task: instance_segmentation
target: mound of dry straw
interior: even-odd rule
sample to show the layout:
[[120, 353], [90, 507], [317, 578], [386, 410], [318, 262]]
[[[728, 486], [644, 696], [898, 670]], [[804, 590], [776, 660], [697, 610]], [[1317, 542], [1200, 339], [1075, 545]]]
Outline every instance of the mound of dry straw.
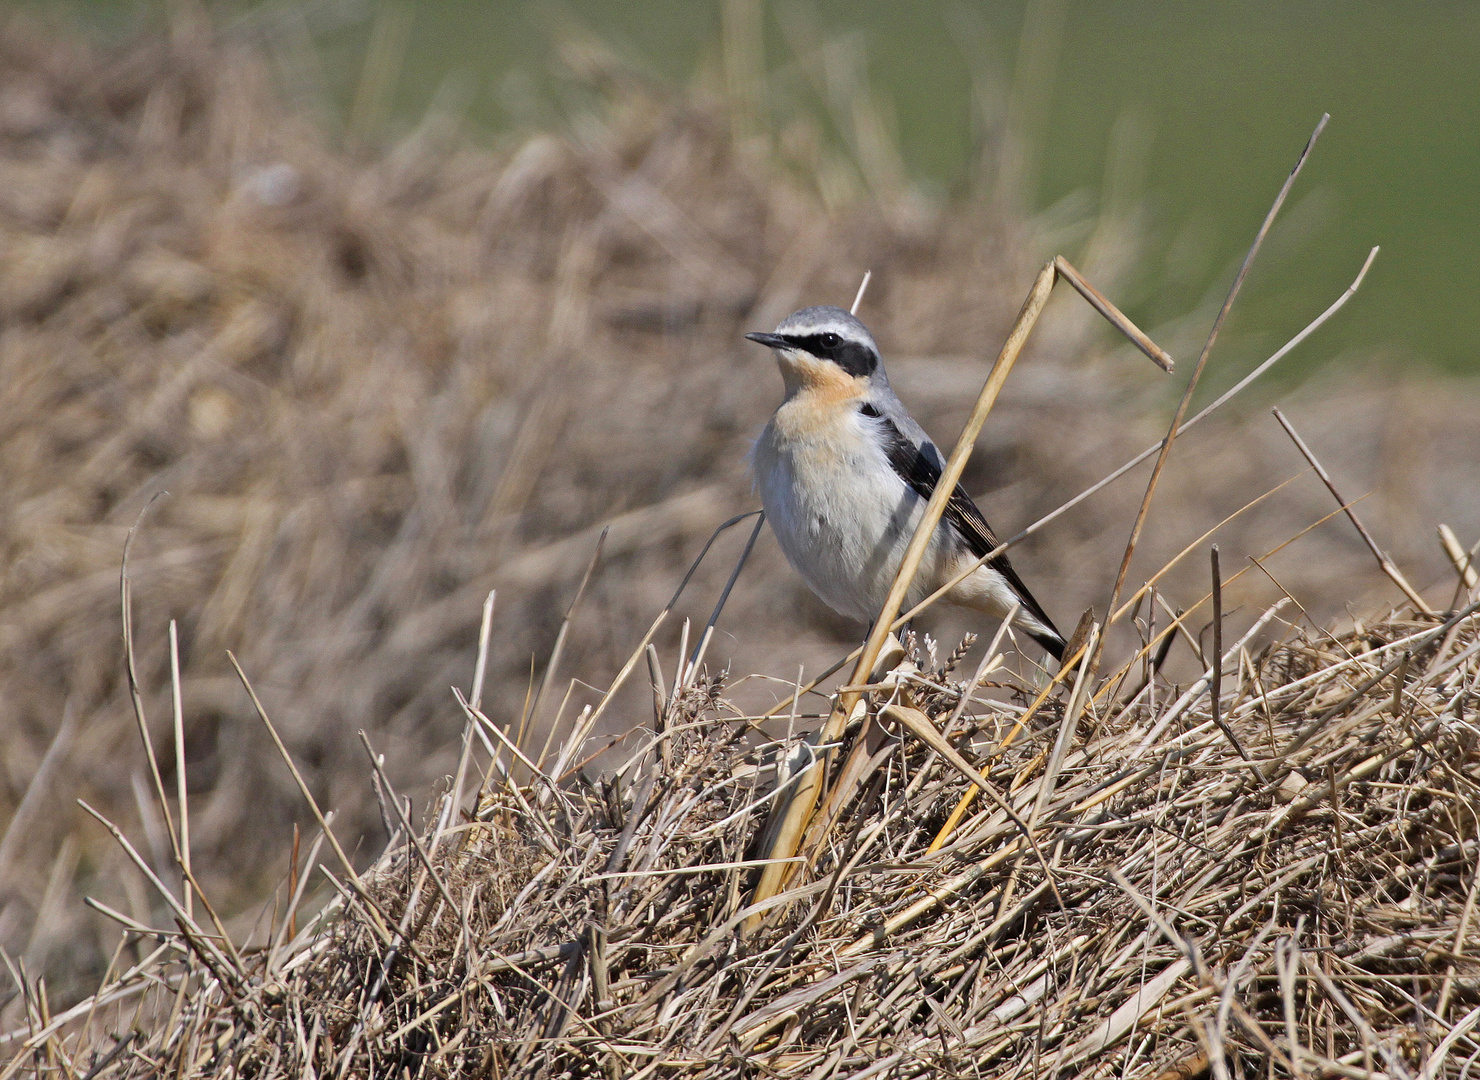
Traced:
[[[21, 1061], [47, 1075], [128, 1076], [737, 1076], [1231, 1076], [1464, 1077], [1480, 1054], [1480, 956], [1475, 955], [1480, 773], [1480, 603], [1443, 620], [1391, 618], [1338, 635], [1305, 633], [1280, 619], [1281, 603], [1265, 615], [1278, 640], [1260, 649], [1238, 641], [1221, 657], [1216, 700], [1203, 679], [1182, 694], [1156, 676], [1122, 706], [1115, 695], [1131, 668], [1031, 707], [1038, 691], [989, 659], [966, 681], [932, 646], [895, 652], [868, 699], [887, 725], [871, 779], [780, 897], [751, 906], [757, 836], [773, 801], [778, 763], [808, 760], [803, 742], [756, 742], [754, 721], [729, 702], [722, 677], [697, 677], [656, 696], [635, 751], [594, 781], [582, 767], [590, 726], [580, 722], [535, 762], [511, 748], [481, 712], [468, 711], [469, 730], [500, 741], [492, 767], [462, 771], [425, 826], [414, 825], [379, 768], [374, 787], [395, 835], [366, 872], [341, 861], [329, 875], [339, 895], [293, 934], [298, 895], [287, 896], [251, 938], [233, 943], [196, 900], [194, 919], [171, 897], [177, 929], [138, 931], [97, 996], [54, 1018], [30, 995]], [[888, 721], [902, 707], [926, 715], [1014, 809], [961, 804], [974, 787], [952, 764]]]

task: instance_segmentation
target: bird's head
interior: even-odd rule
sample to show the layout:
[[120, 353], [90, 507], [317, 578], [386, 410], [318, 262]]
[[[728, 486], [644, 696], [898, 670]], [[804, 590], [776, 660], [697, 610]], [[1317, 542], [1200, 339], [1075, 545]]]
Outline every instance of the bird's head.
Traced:
[[845, 309], [829, 306], [816, 306], [800, 310], [785, 318], [772, 333], [756, 332], [745, 335], [748, 339], [773, 348], [789, 394], [801, 389], [827, 390], [856, 393], [883, 379], [879, 350], [867, 328]]

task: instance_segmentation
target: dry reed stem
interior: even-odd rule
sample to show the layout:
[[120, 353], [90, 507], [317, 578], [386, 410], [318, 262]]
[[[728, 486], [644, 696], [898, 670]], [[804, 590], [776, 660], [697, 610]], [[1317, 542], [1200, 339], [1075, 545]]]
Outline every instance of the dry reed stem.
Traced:
[[[105, 1039], [90, 1063], [54, 1023], [26, 1033], [21, 1060], [47, 1046], [75, 1073], [132, 1077], [151, 1060], [181, 1060], [189, 1077], [228, 1070], [267, 1077], [408, 1067], [414, 1076], [496, 1068], [506, 1076], [595, 1067], [721, 1075], [744, 1063], [801, 1076], [825, 1064], [854, 1076], [885, 1060], [909, 1076], [972, 1064], [998, 1070], [1037, 1053], [1061, 1076], [1116, 1077], [1133, 1054], [1143, 1069], [1184, 1069], [1191, 1044], [1224, 1069], [1370, 1076], [1361, 1056], [1422, 1076], [1459, 1076], [1476, 1014], [1469, 931], [1476, 887], [1480, 735], [1472, 723], [1480, 676], [1480, 604], [1436, 626], [1383, 622], [1317, 639], [1288, 638], [1250, 657], [1262, 694], [1219, 680], [1217, 712], [1188, 693], [1153, 710], [1143, 700], [1070, 742], [1075, 715], [1093, 696], [1081, 665], [1067, 715], [1004, 747], [979, 740], [1017, 714], [989, 701], [960, 702], [976, 679], [952, 686], [947, 672], [922, 670], [920, 707], [891, 704], [892, 681], [860, 692], [922, 739], [883, 747], [879, 801], [863, 801], [836, 823], [817, 868], [825, 880], [735, 909], [720, 881], [766, 862], [744, 854], [766, 811], [736, 779], [754, 771], [741, 720], [713, 684], [681, 695], [664, 736], [678, 742], [669, 770], [622, 770], [606, 793], [580, 783], [567, 790], [555, 817], [534, 810], [535, 792], [495, 784], [479, 812], [481, 827], [455, 826], [440, 850], [430, 847], [444, 813], [433, 808], [422, 838], [408, 818], [363, 880], [374, 907], [351, 900], [332, 922], [275, 950], [228, 955], [181, 918], [186, 941], [220, 978], [199, 982], [163, 951], [100, 990], [105, 1016], [132, 993], [150, 1022], [130, 1053]], [[917, 823], [938, 820], [964, 783], [1010, 794], [939, 854]], [[762, 925], [740, 949], [736, 932], [745, 921], [811, 899], [810, 913]], [[393, 916], [402, 945], [385, 949], [371, 911]], [[1409, 664], [1401, 711], [1394, 713], [1386, 675]], [[190, 983], [182, 1011], [166, 1020], [154, 1007]], [[1014, 864], [1027, 825], [1039, 858]], [[959, 715], [965, 737], [943, 739], [937, 726]], [[1124, 767], [1160, 728], [1152, 760]], [[1314, 720], [1288, 703], [1331, 700]], [[1271, 781], [1253, 784], [1238, 743]], [[1413, 992], [1435, 1002], [1415, 1019]], [[1327, 842], [1339, 822], [1340, 852]]]
[[1350, 503], [1341, 496], [1328, 473], [1278, 407], [1272, 407], [1272, 413], [1340, 506], [1357, 531], [1383, 571], [1414, 605], [1416, 610], [1427, 615], [1433, 615], [1434, 611], [1409, 583], [1391, 559], [1379, 546], [1357, 516]]
[[[1214, 320], [1161, 446], [1133, 525], [1107, 607], [1107, 611], [1115, 611], [1159, 481], [1186, 412], [1222, 326], [1236, 299], [1267, 234], [1319, 136], [1330, 119], [1329, 114], [1323, 114], [1270, 207], [1235, 277], [1228, 294]], [[1098, 652], [1089, 662], [1093, 671], [1098, 672], [1101, 657]]]
[[1469, 590], [1475, 589], [1480, 583], [1480, 573], [1475, 569], [1472, 553], [1466, 552], [1460, 544], [1452, 529], [1446, 524], [1441, 523], [1438, 527], [1438, 532], [1443, 549], [1453, 565], [1463, 588]]

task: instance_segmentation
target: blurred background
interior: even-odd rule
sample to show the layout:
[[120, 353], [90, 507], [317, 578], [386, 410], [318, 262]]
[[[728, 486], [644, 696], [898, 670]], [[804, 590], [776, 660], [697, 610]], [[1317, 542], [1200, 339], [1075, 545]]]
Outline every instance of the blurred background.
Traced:
[[[933, 198], [950, 197], [977, 180], [983, 142], [1004, 124], [1023, 143], [995, 177], [1025, 213], [1061, 216], [1135, 207], [1140, 259], [1125, 284], [1125, 310], [1149, 324], [1183, 316], [1210, 288], [1221, 291], [1297, 146], [1323, 111], [1336, 121], [1323, 139], [1321, 165], [1282, 222], [1282, 247], [1268, 252], [1239, 306], [1244, 333], [1282, 340], [1303, 325], [1310, 309], [1344, 286], [1372, 243], [1385, 250], [1361, 303], [1291, 366], [1302, 372], [1354, 348], [1462, 372], [1477, 370], [1477, 314], [1459, 299], [1480, 289], [1480, 216], [1472, 211], [1480, 143], [1480, 9], [1461, 0], [1410, 3], [1259, 0], [1232, 6], [1207, 0], [1144, 0], [1111, 6], [1063, 0], [887, 3], [812, 2], [767, 4], [754, 30], [769, 74], [782, 76], [785, 92], [809, 96], [831, 74], [796, 70], [794, 48], [826, 38], [832, 65], [871, 87], [910, 181]], [[295, 24], [313, 45], [308, 77], [320, 119], [338, 133], [382, 137], [413, 125], [439, 97], [454, 106], [471, 136], [497, 144], [568, 115], [548, 60], [573, 27], [596, 36], [636, 69], [676, 85], [692, 84], [719, 73], [725, 8], [721, 0], [645, 0], [641, 3], [432, 0], [398, 4], [327, 0], [220, 4], [221, 23], [243, 30]], [[115, 40], [165, 16], [166, 0], [20, 0]], [[380, 61], [374, 94], [367, 94], [365, 61], [372, 49]]]
[[[1267, 412], [1278, 401], [1378, 538], [1437, 610], [1458, 594], [1434, 528], [1447, 522], [1467, 547], [1480, 539], [1479, 359], [1480, 222], [1469, 206], [1480, 155], [1480, 9], [1464, 3], [881, 3], [655, 0], [644, 4], [312, 1], [250, 4], [22, 0], [0, 16], [0, 945], [67, 1001], [93, 986], [121, 940], [117, 924], [82, 905], [84, 894], [155, 927], [169, 918], [78, 796], [108, 813], [171, 881], [168, 845], [124, 679], [118, 574], [125, 536], [148, 506], [130, 555], [141, 698], [167, 790], [175, 791], [168, 623], [178, 625], [186, 776], [197, 874], [236, 926], [264, 923], [287, 878], [293, 826], [310, 820], [225, 657], [236, 653], [343, 840], [367, 861], [386, 837], [356, 732], [363, 728], [416, 805], [455, 768], [462, 720], [448, 687], [470, 685], [482, 602], [497, 589], [484, 710], [536, 740], [598, 698], [719, 522], [755, 506], [743, 458], [781, 392], [770, 357], [740, 337], [807, 303], [849, 303], [865, 270], [875, 273], [860, 314], [880, 339], [897, 390], [939, 442], [952, 441], [1038, 265], [1063, 253], [1182, 362], [1163, 377], [1072, 296], [1056, 297], [981, 440], [965, 481], [1001, 534], [1016, 532], [1160, 437], [1238, 262], [1321, 112], [1333, 115], [1212, 356], [1194, 410], [1247, 372], [1342, 294], [1374, 244], [1383, 250], [1352, 303], [1262, 381], [1177, 446], [1132, 570], [1132, 586], [1252, 499], [1281, 487], [1218, 531], [1234, 622], [1246, 625], [1285, 591], [1300, 601], [1299, 633], [1384, 612], [1402, 600], [1334, 505]], [[845, 653], [862, 631], [812, 599], [763, 533], [706, 657], [738, 711], [759, 710]], [[1021, 545], [1013, 562], [1063, 628], [1106, 600], [1147, 474], [1144, 467]], [[670, 681], [686, 617], [702, 625], [746, 539], [738, 529], [720, 540], [656, 643]], [[1166, 608], [1191, 608], [1207, 590], [1206, 542], [1159, 583]], [[592, 749], [652, 719], [646, 673], [636, 678]], [[546, 663], [605, 527], [611, 530], [555, 672]], [[976, 624], [943, 613], [923, 621], [945, 654]], [[1191, 640], [1168, 659], [1173, 682], [1202, 667]], [[1110, 652], [1123, 661], [1138, 643], [1128, 625]]]

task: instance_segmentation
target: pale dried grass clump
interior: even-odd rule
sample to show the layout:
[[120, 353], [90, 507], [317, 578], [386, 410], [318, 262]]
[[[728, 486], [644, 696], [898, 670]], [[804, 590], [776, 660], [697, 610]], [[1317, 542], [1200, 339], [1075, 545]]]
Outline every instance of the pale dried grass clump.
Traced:
[[[573, 766], [584, 747], [582, 724], [539, 773], [517, 783], [489, 770], [472, 816], [452, 825], [450, 793], [429, 827], [398, 833], [378, 860], [290, 942], [282, 943], [291, 908], [250, 942], [234, 947], [198, 928], [140, 936], [153, 952], [50, 1025], [31, 997], [24, 1055], [41, 1074], [225, 1076], [924, 1076], [1227, 1076], [1464, 1077], [1480, 1053], [1475, 910], [1480, 764], [1480, 618], [1473, 603], [1445, 621], [1389, 618], [1336, 636], [1282, 629], [1278, 642], [1252, 653], [1240, 642], [1224, 656], [1217, 726], [1206, 694], [1156, 684], [1121, 708], [1106, 678], [1071, 732], [1054, 701], [1011, 738], [1035, 689], [1008, 676], [1002, 701], [977, 698], [949, 670], [965, 649], [932, 670], [901, 660], [871, 698], [920, 708], [1013, 804], [1019, 825], [994, 806], [968, 814], [937, 851], [931, 841], [968, 785], [957, 770], [906, 734], [887, 740], [873, 784], [842, 814], [816, 862], [761, 912], [747, 903], [773, 748], [748, 746], [750, 721], [727, 700], [721, 680], [695, 682], [663, 704], [651, 722], [657, 730], [608, 778], [593, 782]], [[380, 788], [387, 817], [404, 824], [393, 794]]]

